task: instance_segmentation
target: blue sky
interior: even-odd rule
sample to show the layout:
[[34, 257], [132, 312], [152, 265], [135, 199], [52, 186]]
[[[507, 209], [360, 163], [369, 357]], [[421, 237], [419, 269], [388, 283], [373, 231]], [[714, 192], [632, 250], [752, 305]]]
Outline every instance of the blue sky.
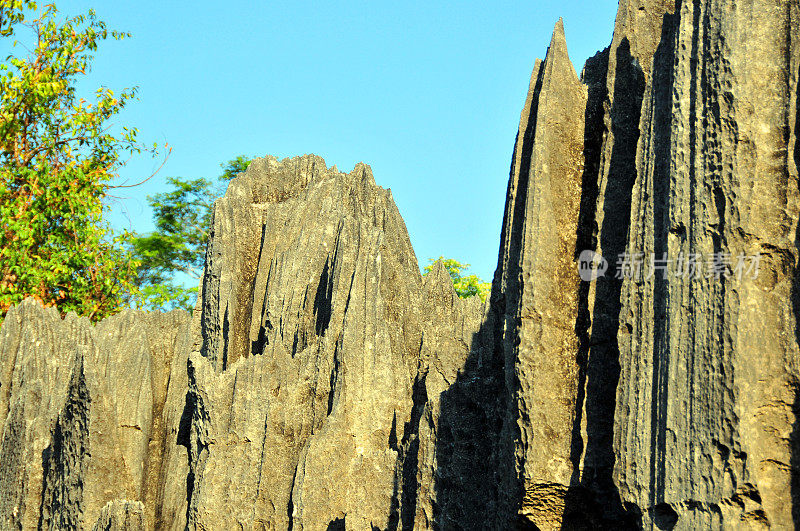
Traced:
[[[173, 152], [161, 172], [143, 187], [116, 190], [125, 196], [110, 203], [112, 226], [146, 232], [153, 227], [146, 196], [164, 190], [166, 176], [217, 177], [222, 163], [239, 154], [288, 156], [315, 153], [348, 172], [358, 160], [371, 164], [378, 184], [391, 190], [407, 225], [421, 267], [429, 258], [443, 255], [473, 264], [472, 271], [489, 280], [495, 270], [509, 165], [518, 121], [534, 60], [545, 55], [555, 21], [563, 16], [570, 55], [579, 72], [585, 59], [610, 43], [617, 2], [576, 0], [511, 2], [222, 2], [92, 2], [56, 1], [61, 13], [74, 15], [93, 7], [110, 28], [132, 32], [132, 39], [101, 44], [91, 76], [84, 83], [88, 91], [102, 84], [114, 89], [138, 85], [139, 101], [133, 102], [117, 122], [138, 127], [142, 141], [169, 143]], [[160, 163], [144, 158], [132, 161], [120, 175], [132, 183], [149, 175]]]

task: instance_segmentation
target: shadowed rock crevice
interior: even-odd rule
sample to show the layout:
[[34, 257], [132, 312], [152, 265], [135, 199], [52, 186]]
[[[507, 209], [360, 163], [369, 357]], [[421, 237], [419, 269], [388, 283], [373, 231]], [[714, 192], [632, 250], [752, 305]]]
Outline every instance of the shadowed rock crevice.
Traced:
[[400, 511], [400, 521], [403, 531], [414, 530], [415, 518], [419, 485], [417, 476], [419, 464], [419, 426], [428, 397], [425, 385], [426, 373], [420, 373], [415, 380], [412, 395], [413, 404], [410, 421], [404, 426], [402, 444], [403, 452], [399, 458], [401, 462], [403, 493]]
[[330, 260], [326, 260], [324, 268], [320, 276], [320, 280], [317, 288], [314, 302], [315, 328], [317, 336], [322, 336], [327, 329], [331, 318], [331, 312], [333, 285], [332, 274], [330, 270], [331, 266]]
[[333, 354], [333, 365], [330, 372], [328, 399], [327, 413], [328, 417], [332, 413], [336, 396], [336, 385], [339, 378], [339, 363], [340, 365], [339, 357], [340, 341], [337, 341], [336, 347]]
[[[790, 464], [792, 476], [791, 485], [791, 495], [792, 517], [795, 528], [800, 528], [800, 385], [796, 381], [794, 391], [795, 397], [793, 405], [794, 419], [790, 440], [791, 446], [791, 460]], [[794, 78], [795, 118], [793, 133], [794, 150], [793, 150], [794, 176], [797, 180], [795, 184], [800, 190], [800, 58], [796, 58], [794, 62], [798, 69]], [[800, 251], [795, 256], [795, 268], [792, 289], [793, 312], [795, 321], [795, 339], [800, 346]], [[795, 247], [800, 250], [800, 222], [798, 222], [795, 235]], [[799, 49], [800, 44], [795, 44]]]
[[[653, 260], [662, 260], [669, 257], [668, 239], [672, 230], [670, 219], [670, 167], [673, 156], [671, 149], [672, 88], [673, 84], [672, 67], [675, 60], [674, 43], [680, 15], [665, 15], [661, 42], [654, 56], [651, 101], [649, 105], [651, 132], [647, 141], [652, 154], [652, 196], [650, 200], [653, 205]], [[665, 478], [663, 464], [666, 457], [666, 426], [665, 422], [670, 382], [666, 365], [669, 361], [670, 348], [668, 303], [669, 291], [669, 272], [661, 271], [653, 275], [654, 350], [653, 379], [656, 385], [652, 400], [652, 423], [658, 428], [653, 431], [651, 461], [656, 468], [651, 478]], [[678, 520], [678, 515], [667, 504], [663, 504], [663, 484], [658, 485], [653, 482], [651, 505], [660, 519], [655, 523], [664, 529], [671, 529]]]
[[[587, 249], [596, 251], [598, 230], [596, 215], [600, 179], [602, 167], [603, 143], [605, 135], [605, 104], [608, 98], [607, 80], [610, 48], [607, 48], [587, 60], [581, 75], [581, 83], [587, 87], [587, 101], [584, 120], [584, 167], [581, 183], [581, 201], [578, 226], [576, 237], [576, 253]], [[581, 284], [588, 288], [589, 283]]]
[[208, 430], [210, 423], [209, 415], [204, 403], [197, 381], [196, 369], [191, 360], [187, 364], [188, 385], [189, 389], [186, 395], [186, 403], [180, 420], [178, 438], [178, 444], [186, 447], [188, 460], [188, 469], [186, 483], [186, 518], [187, 526], [195, 526], [201, 512], [198, 506], [198, 492], [201, 486], [201, 481], [208, 456], [209, 446]]
[[653, 521], [657, 529], [668, 531], [674, 529], [679, 520], [679, 516], [675, 510], [667, 503], [660, 503], [655, 505], [652, 511], [653, 517], [652, 515]]
[[296, 467], [292, 475], [292, 478], [289, 490], [289, 496], [287, 506], [287, 511], [288, 525], [287, 529], [290, 531], [294, 528], [294, 524], [295, 508], [293, 500], [294, 491], [297, 477], [298, 468]]
[[[252, 282], [251, 293], [252, 306], [255, 307], [260, 302], [261, 309], [258, 332], [256, 339], [251, 341], [250, 350], [250, 355], [258, 355], [263, 354], [265, 346], [269, 344], [269, 335], [273, 327], [268, 315], [264, 315], [267, 311], [265, 301], [261, 301], [257, 301], [256, 288], [256, 282]], [[266, 225], [262, 224], [260, 245], [259, 260], [261, 262], [264, 246], [264, 242], [266, 234]]]
[[189, 516], [189, 508], [194, 490], [195, 482], [195, 474], [192, 468], [191, 446], [192, 442], [191, 440], [192, 420], [195, 414], [196, 406], [196, 400], [195, 395], [190, 391], [186, 391], [184, 408], [180, 418], [179, 423], [176, 440], [176, 444], [185, 448], [188, 456], [188, 472], [186, 478], [186, 519], [188, 522]]
[[604, 517], [614, 519], [621, 515], [621, 502], [612, 478], [614, 463], [613, 436], [617, 386], [620, 370], [617, 335], [620, 324], [620, 317], [622, 280], [614, 277], [618, 258], [625, 252], [631, 212], [631, 194], [636, 175], [636, 149], [639, 136], [638, 128], [645, 85], [643, 72], [631, 55], [629, 42], [625, 37], [616, 50], [616, 67], [613, 90], [614, 99], [610, 112], [611, 132], [613, 138], [602, 204], [603, 223], [599, 230], [598, 241], [603, 255], [609, 263], [609, 274], [596, 280], [590, 339], [590, 348], [586, 368], [586, 438], [584, 462], [581, 484], [595, 493], [598, 500], [602, 500]]
[[[481, 349], [474, 349], [466, 361], [466, 368], [454, 383], [441, 396], [436, 440], [435, 503], [433, 507], [433, 528], [446, 529], [469, 524], [479, 528], [496, 529], [503, 515], [499, 513], [498, 470], [492, 458], [499, 450], [503, 405], [501, 401], [502, 379], [495, 375], [490, 375], [474, 364], [481, 356]], [[476, 332], [475, 341], [482, 342], [486, 330]]]
[[329, 523], [327, 527], [327, 531], [345, 531], [346, 527], [345, 518], [337, 518]]
[[89, 409], [91, 400], [85, 379], [83, 356], [80, 356], [72, 376], [67, 401], [55, 424], [50, 444], [42, 453], [43, 472], [42, 491], [39, 528], [60, 529], [76, 529], [81, 526], [83, 515], [83, 485], [86, 466], [86, 458], [89, 453], [88, 442]]
[[[581, 186], [581, 201], [576, 237], [575, 260], [585, 250], [596, 251], [597, 243], [597, 232], [596, 211], [599, 188], [604, 132], [604, 104], [608, 96], [607, 86], [608, 57], [609, 47], [586, 61], [580, 80], [587, 88], [588, 97], [585, 114], [584, 143], [584, 154], [585, 160]], [[578, 294], [578, 306], [574, 332], [579, 339], [577, 359], [579, 366], [578, 393], [576, 397], [577, 414], [573, 423], [570, 459], [574, 467], [570, 483], [571, 488], [580, 484], [580, 464], [585, 442], [581, 433], [585, 403], [586, 377], [586, 366], [590, 345], [589, 333], [591, 322], [589, 304], [590, 282], [581, 282]], [[570, 505], [565, 508], [565, 514], [577, 509]]]
[[[581, 199], [576, 236], [575, 261], [584, 250], [596, 251], [598, 230], [596, 216], [605, 129], [605, 119], [604, 105], [608, 98], [607, 81], [609, 47], [588, 60], [581, 75], [581, 83], [586, 86], [588, 96], [584, 120], [584, 167], [581, 182]], [[590, 492], [580, 484], [580, 472], [585, 443], [582, 432], [586, 402], [586, 373], [588, 357], [591, 345], [590, 340], [591, 315], [589, 305], [591, 282], [581, 282], [578, 291], [578, 301], [575, 325], [575, 334], [580, 339], [576, 358], [579, 369], [576, 402], [576, 414], [572, 427], [570, 457], [573, 469], [568, 488], [564, 496], [563, 520], [561, 525], [562, 529], [581, 529], [597, 524], [600, 518], [600, 511]]]

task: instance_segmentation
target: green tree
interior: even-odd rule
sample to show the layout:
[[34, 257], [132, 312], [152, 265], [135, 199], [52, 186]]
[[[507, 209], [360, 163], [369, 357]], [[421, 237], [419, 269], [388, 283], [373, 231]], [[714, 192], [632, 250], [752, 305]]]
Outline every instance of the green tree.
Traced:
[[429, 259], [430, 264], [424, 268], [423, 277], [431, 272], [436, 262], [441, 261], [448, 272], [453, 283], [454, 288], [457, 294], [461, 298], [466, 298], [478, 295], [483, 302], [491, 291], [491, 283], [485, 282], [476, 275], [463, 275], [471, 265], [469, 264], [463, 264], [454, 259], [445, 259], [442, 255], [437, 259]]
[[[110, 183], [131, 155], [143, 151], [135, 128], [113, 127], [110, 121], [135, 97], [135, 89], [126, 89], [117, 94], [105, 87], [98, 88], [91, 103], [79, 97], [75, 90], [78, 80], [89, 72], [99, 43], [109, 38], [120, 40], [130, 35], [110, 30], [93, 12], [61, 20], [54, 4], [39, 9], [35, 2], [0, 0], [0, 44], [20, 54], [7, 56], [0, 65], [0, 275], [0, 316], [26, 296], [33, 296], [49, 306], [55, 305], [62, 314], [71, 310], [97, 320], [118, 310], [136, 289], [133, 283], [137, 263], [121, 242], [125, 236], [114, 237], [103, 217]], [[18, 36], [24, 40], [25, 45], [12, 39]]]
[[[241, 155], [221, 165], [223, 172], [215, 182], [202, 178], [193, 179], [169, 178], [170, 191], [147, 197], [153, 212], [156, 230], [146, 235], [131, 238], [131, 252], [141, 264], [137, 273], [137, 282], [140, 287], [140, 306], [150, 310], [166, 310], [174, 308], [183, 308], [189, 311], [193, 309], [198, 289], [196, 285], [202, 274], [214, 200], [222, 195], [224, 186], [239, 173], [246, 170], [252, 159]], [[181, 278], [195, 283], [195, 287], [186, 288]]]

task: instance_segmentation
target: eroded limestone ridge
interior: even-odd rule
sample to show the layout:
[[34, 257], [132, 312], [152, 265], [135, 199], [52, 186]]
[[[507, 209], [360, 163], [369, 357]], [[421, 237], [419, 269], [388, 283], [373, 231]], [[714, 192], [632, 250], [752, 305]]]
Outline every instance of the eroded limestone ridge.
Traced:
[[[376, 185], [368, 165], [344, 174], [312, 154], [290, 159], [260, 158], [235, 179], [215, 207], [200, 295], [194, 315], [125, 312], [96, 324], [25, 301], [9, 313], [0, 332], [0, 529], [609, 529], [794, 528], [800, 526], [799, 217], [800, 3], [794, 0], [724, 1], [622, 0], [611, 45], [586, 63], [579, 78], [569, 58], [562, 21], [558, 21], [546, 57], [534, 67], [513, 154], [498, 260], [490, 302], [458, 299], [445, 269], [439, 265], [423, 280], [402, 219], [388, 191]], [[760, 256], [759, 275], [647, 274], [651, 259], [676, 261], [694, 256]], [[579, 279], [577, 257], [589, 249], [611, 262], [607, 274], [590, 282]], [[642, 256], [641, 275], [618, 274], [618, 256]]]
[[[447, 273], [440, 267], [423, 284], [407, 232], [389, 191], [376, 186], [370, 168], [360, 163], [349, 175], [328, 168], [320, 157], [307, 156], [289, 160], [260, 159], [232, 182], [226, 196], [216, 204], [201, 295], [195, 315], [194, 348], [188, 359], [188, 392], [185, 439], [189, 450], [188, 527], [239, 526], [321, 529], [341, 525], [356, 529], [397, 527], [402, 518], [411, 525], [417, 506], [427, 502], [411, 485], [431, 486], [435, 452], [419, 461], [418, 432], [425, 407], [435, 408], [435, 397], [455, 380], [467, 357], [484, 313], [479, 301], [457, 299]], [[421, 510], [421, 518], [434, 519], [431, 508]]]
[[[188, 314], [177, 311], [165, 314], [125, 311], [95, 325], [70, 313], [63, 321], [54, 308], [44, 309], [30, 298], [8, 312], [0, 334], [0, 529], [91, 529], [95, 522], [108, 522], [115, 519], [155, 527], [162, 506], [160, 489], [165, 477], [175, 472], [164, 468], [164, 456], [169, 450], [178, 403], [168, 403], [168, 392], [177, 352], [187, 349]], [[113, 529], [102, 523], [100, 529]]]

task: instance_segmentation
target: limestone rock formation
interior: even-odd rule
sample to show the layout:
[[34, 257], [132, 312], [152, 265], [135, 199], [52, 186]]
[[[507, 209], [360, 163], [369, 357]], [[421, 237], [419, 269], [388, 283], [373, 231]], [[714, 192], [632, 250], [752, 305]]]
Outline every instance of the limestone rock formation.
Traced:
[[572, 459], [572, 432], [577, 413], [575, 398], [579, 382], [579, 338], [575, 331], [580, 282], [574, 264], [581, 197], [581, 180], [584, 163], [583, 147], [584, 117], [587, 95], [568, 57], [562, 21], [558, 21], [544, 62], [537, 62], [533, 72], [516, 142], [501, 242], [499, 263], [494, 287], [498, 327], [502, 323], [501, 355], [507, 398], [501, 439], [506, 447], [500, 447], [498, 454], [506, 463], [502, 485], [506, 510], [520, 506], [521, 512], [539, 525], [561, 525], [561, 516], [553, 516], [565, 505], [567, 492], [575, 472]]
[[54, 308], [44, 309], [31, 299], [8, 312], [0, 334], [0, 491], [0, 529], [60, 529], [91, 528], [101, 516], [108, 522], [121, 509], [104, 510], [105, 505], [117, 499], [140, 500], [146, 509], [125, 509], [153, 527], [158, 518], [158, 490], [163, 474], [162, 461], [168, 424], [167, 388], [176, 351], [184, 350], [188, 329], [188, 314], [178, 311], [163, 315], [126, 311], [94, 326], [86, 319], [70, 314], [63, 321]]
[[187, 407], [179, 439], [189, 450], [188, 527], [325, 528], [344, 524], [348, 530], [395, 527], [403, 512], [414, 511], [403, 503], [401, 464], [418, 447], [410, 428], [418, 425], [421, 405], [414, 402], [414, 390], [428, 385], [443, 390], [463, 366], [473, 334], [481, 324], [482, 309], [476, 302], [457, 299], [447, 274], [437, 270], [423, 286], [405, 226], [388, 192], [376, 186], [369, 167], [360, 164], [348, 175], [328, 168], [320, 157], [308, 156], [279, 162], [273, 158], [260, 159], [233, 181], [225, 197], [216, 203], [212, 230], [189, 363]]
[[[98, 323], [44, 309], [30, 299], [9, 312], [0, 331], [0, 528], [5, 529], [584, 529], [788, 529], [800, 526], [800, 272], [800, 83], [800, 2], [780, 0], [723, 1], [621, 0], [611, 46], [587, 61], [579, 78], [569, 59], [562, 21], [557, 23], [546, 57], [535, 64], [514, 148], [496, 273], [489, 302], [457, 298], [445, 267], [438, 263], [424, 280], [391, 192], [376, 185], [368, 165], [344, 174], [315, 156], [256, 159], [216, 204], [201, 289], [195, 313], [146, 314], [129, 310]], [[577, 263], [585, 250], [609, 261], [606, 275], [582, 282]], [[740, 275], [736, 258], [758, 256], [758, 274]]]
[[683, 2], [672, 16], [666, 17], [661, 41], [653, 57], [653, 77], [645, 86], [627, 245], [628, 252], [678, 257], [691, 255], [740, 257], [761, 256], [759, 277], [745, 276], [657, 277], [626, 283], [622, 286], [619, 342], [621, 370], [615, 431], [616, 479], [624, 499], [642, 508], [645, 523], [663, 527], [671, 521], [693, 528], [726, 526], [792, 528], [797, 484], [796, 439], [799, 381], [796, 291], [798, 248], [797, 96], [800, 61], [800, 4], [795, 2]]

